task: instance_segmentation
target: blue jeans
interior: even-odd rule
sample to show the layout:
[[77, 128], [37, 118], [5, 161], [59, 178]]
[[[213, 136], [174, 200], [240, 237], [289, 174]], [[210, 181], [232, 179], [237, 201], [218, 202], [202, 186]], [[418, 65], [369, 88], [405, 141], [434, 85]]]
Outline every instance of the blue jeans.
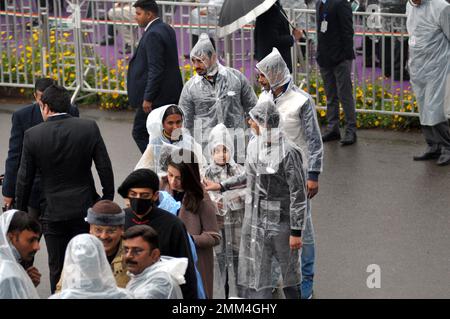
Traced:
[[315, 251], [314, 230], [312, 222], [311, 213], [311, 207], [309, 201], [308, 207], [306, 223], [306, 227], [304, 231], [302, 236], [303, 242], [301, 256], [301, 270], [302, 276], [301, 289], [301, 299], [305, 299], [309, 298], [312, 294], [313, 288], [314, 266], [315, 258]]

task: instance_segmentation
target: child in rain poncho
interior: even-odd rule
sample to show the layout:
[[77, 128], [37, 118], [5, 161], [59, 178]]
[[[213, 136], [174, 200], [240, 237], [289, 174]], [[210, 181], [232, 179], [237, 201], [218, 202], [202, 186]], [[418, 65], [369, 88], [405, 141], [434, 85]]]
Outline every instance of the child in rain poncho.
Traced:
[[[244, 211], [245, 189], [243, 187], [223, 192], [213, 191], [209, 192], [212, 200], [217, 203], [218, 207], [217, 221], [222, 237], [221, 244], [215, 247], [216, 260], [218, 264], [219, 275], [215, 277], [220, 290], [225, 288], [225, 297], [231, 296], [241, 295], [240, 289], [237, 285], [237, 271], [241, 229]], [[211, 158], [210, 163], [205, 172], [205, 178], [214, 182], [220, 182], [229, 178], [244, 174], [244, 167], [238, 164], [233, 160], [234, 154], [233, 140], [224, 124], [218, 124], [211, 130], [208, 147]]]

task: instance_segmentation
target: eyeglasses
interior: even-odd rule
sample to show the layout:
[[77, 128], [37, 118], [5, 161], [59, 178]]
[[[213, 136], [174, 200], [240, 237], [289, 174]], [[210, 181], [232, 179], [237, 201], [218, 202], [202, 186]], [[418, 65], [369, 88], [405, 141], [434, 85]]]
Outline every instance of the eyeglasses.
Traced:
[[94, 230], [94, 234], [98, 236], [102, 235], [104, 233], [108, 235], [113, 235], [117, 232], [118, 228], [109, 228], [105, 229], [97, 228], [95, 226]]
[[145, 251], [146, 251], [146, 249], [138, 248], [132, 248], [124, 247], [123, 250], [123, 255], [129, 255], [134, 256], [132, 257], [138, 256]]

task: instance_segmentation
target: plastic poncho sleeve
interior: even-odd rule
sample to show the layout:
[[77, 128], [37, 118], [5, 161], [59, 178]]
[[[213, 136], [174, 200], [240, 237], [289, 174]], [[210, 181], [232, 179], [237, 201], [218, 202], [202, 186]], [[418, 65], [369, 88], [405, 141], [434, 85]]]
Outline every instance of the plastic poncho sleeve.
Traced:
[[241, 101], [245, 114], [248, 114], [251, 109], [256, 105], [258, 99], [254, 90], [247, 78], [240, 72], [235, 72], [241, 80]]
[[223, 187], [226, 190], [230, 190], [235, 188], [239, 188], [246, 185], [247, 179], [247, 175], [244, 171], [242, 174], [235, 176], [229, 178], [225, 180], [220, 183]]
[[[305, 137], [307, 145], [309, 157], [308, 158], [308, 174], [315, 173], [317, 174], [322, 172], [323, 163], [323, 144], [320, 129], [317, 118], [314, 102], [310, 97], [306, 103], [301, 107], [300, 114], [301, 128]], [[308, 179], [312, 179], [312, 177], [308, 176]]]
[[153, 149], [154, 151], [154, 149], [153, 145], [149, 143], [147, 147], [142, 156], [136, 165], [134, 169], [135, 170], [143, 168], [148, 169], [155, 171], [156, 171], [154, 155]]
[[439, 23], [443, 32], [449, 42], [450, 40], [450, 6], [446, 6], [444, 10], [440, 13], [439, 19]]
[[188, 129], [192, 137], [194, 134], [193, 130], [194, 126], [195, 108], [195, 107], [190, 90], [190, 87], [191, 81], [188, 81], [184, 86], [181, 93], [178, 105], [182, 110], [184, 114], [184, 118], [183, 125], [186, 129]]
[[304, 222], [306, 214], [307, 201], [306, 192], [306, 183], [303, 170], [298, 169], [302, 167], [302, 160], [301, 153], [293, 148], [283, 160], [286, 179], [288, 186], [289, 184], [290, 200], [290, 218], [291, 236], [301, 236], [302, 230], [304, 227]]

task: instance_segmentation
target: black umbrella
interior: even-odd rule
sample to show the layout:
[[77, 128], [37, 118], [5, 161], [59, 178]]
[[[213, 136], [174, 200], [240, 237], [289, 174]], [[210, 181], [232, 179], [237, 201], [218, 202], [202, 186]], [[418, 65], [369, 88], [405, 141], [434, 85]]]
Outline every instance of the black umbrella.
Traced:
[[[220, 13], [219, 18], [217, 33], [220, 38], [231, 33], [239, 29], [243, 26], [255, 20], [259, 16], [271, 8], [278, 0], [225, 0]], [[287, 21], [292, 25], [282, 10], [281, 10]]]

